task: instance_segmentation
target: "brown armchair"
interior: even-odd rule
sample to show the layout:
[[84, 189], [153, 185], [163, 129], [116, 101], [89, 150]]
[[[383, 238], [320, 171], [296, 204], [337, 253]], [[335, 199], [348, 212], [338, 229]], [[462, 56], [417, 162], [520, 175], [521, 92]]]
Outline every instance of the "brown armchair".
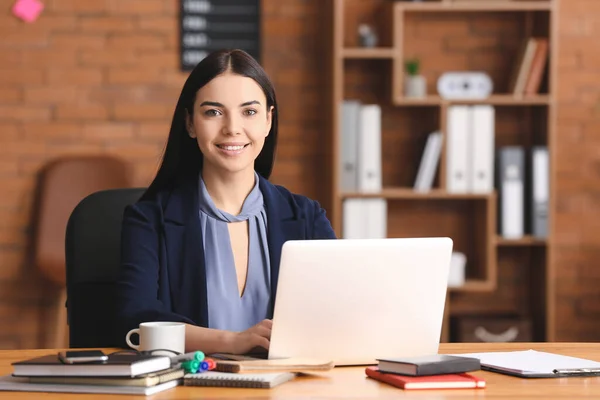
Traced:
[[60, 294], [55, 310], [56, 319], [48, 333], [53, 334], [53, 339], [48, 339], [41, 346], [60, 347], [66, 346], [66, 278], [65, 255], [65, 238], [67, 222], [73, 210], [80, 201], [91, 193], [106, 189], [127, 188], [132, 186], [132, 177], [129, 165], [123, 160], [107, 155], [84, 155], [59, 158], [47, 164], [40, 173], [34, 217], [33, 250], [33, 263], [43, 276], [55, 284]]

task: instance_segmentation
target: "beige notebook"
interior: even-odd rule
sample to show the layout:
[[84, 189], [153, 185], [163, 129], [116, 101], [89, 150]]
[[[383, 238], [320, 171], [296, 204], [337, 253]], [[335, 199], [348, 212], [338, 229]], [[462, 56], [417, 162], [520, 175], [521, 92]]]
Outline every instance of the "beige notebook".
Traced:
[[251, 388], [272, 388], [293, 379], [296, 375], [295, 373], [287, 372], [252, 374], [238, 374], [214, 371], [208, 371], [200, 373], [184, 375], [184, 386], [207, 386], [228, 387]]
[[307, 358], [302, 358], [296, 357], [281, 359], [271, 359], [267, 360], [261, 359], [256, 359], [244, 356], [226, 355], [224, 354], [210, 355], [216, 362], [216, 371], [239, 373], [242, 372], [266, 372], [270, 371], [287, 372], [299, 372], [322, 371], [327, 371], [333, 369], [335, 364], [331, 361]]

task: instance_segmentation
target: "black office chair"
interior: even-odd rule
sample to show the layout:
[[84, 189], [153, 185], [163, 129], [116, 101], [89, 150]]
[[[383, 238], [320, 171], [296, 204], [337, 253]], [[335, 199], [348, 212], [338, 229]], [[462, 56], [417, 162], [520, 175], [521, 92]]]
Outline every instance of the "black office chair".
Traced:
[[71, 348], [94, 347], [120, 347], [123, 338], [116, 337], [114, 320], [115, 310], [115, 288], [120, 262], [120, 250], [121, 226], [124, 208], [128, 205], [136, 202], [144, 192], [144, 188], [128, 188], [99, 191], [87, 196], [76, 206], [69, 218], [66, 233], [66, 276], [67, 298], [67, 320], [69, 327], [69, 344]]

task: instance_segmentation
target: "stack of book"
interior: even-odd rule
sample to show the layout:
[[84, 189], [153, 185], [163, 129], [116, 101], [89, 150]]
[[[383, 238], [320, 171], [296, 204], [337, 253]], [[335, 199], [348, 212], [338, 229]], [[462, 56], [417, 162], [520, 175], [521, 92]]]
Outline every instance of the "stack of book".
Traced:
[[421, 357], [380, 359], [378, 366], [367, 367], [365, 371], [368, 377], [406, 390], [417, 389], [437, 389], [484, 388], [486, 384], [485, 380], [469, 373], [480, 369], [480, 360], [473, 357], [464, 357], [448, 355], [436, 355]]
[[171, 368], [171, 358], [164, 356], [155, 356], [125, 353], [108, 355], [108, 361], [80, 364], [66, 364], [60, 361], [58, 355], [52, 354], [13, 363], [13, 374], [0, 377], [0, 391], [54, 392], [150, 395], [176, 387], [181, 383], [185, 372], [181, 367]]

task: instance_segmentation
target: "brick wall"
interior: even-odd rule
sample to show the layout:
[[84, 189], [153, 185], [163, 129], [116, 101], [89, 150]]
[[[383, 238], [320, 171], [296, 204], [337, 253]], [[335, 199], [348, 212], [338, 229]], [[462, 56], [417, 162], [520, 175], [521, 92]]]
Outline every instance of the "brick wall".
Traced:
[[555, 236], [554, 265], [557, 271], [556, 287], [557, 305], [557, 341], [597, 341], [600, 337], [600, 270], [597, 265], [600, 255], [600, 220], [597, 215], [600, 204], [600, 86], [600, 45], [597, 38], [600, 33], [600, 2], [593, 0], [562, 0], [560, 4], [558, 71], [558, 100], [556, 157], [557, 179], [556, 229]]
[[[42, 347], [41, 339], [47, 331], [44, 313], [55, 300], [56, 294], [25, 261], [31, 202], [36, 173], [45, 162], [60, 155], [88, 153], [108, 153], [124, 157], [134, 163], [136, 185], [146, 185], [156, 168], [176, 101], [187, 74], [178, 72], [178, 0], [43, 0], [46, 9], [34, 24], [23, 23], [9, 12], [15, 0], [0, 0], [0, 348]], [[320, 9], [316, 1], [289, 0], [285, 2], [266, 0], [264, 4], [264, 66], [272, 76], [277, 89], [281, 106], [281, 145], [273, 181], [283, 182], [293, 190], [318, 198], [323, 191], [315, 180], [305, 178], [315, 176], [324, 155], [319, 144], [322, 113], [318, 112], [325, 100], [320, 98], [319, 29]]]

